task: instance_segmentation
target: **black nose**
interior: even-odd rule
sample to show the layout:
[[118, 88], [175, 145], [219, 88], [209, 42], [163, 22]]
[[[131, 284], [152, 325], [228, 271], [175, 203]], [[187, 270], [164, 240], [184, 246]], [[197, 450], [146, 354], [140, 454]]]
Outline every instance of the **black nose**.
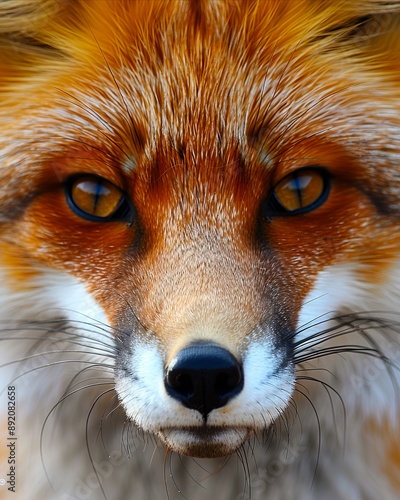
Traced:
[[171, 363], [166, 373], [165, 380], [165, 386], [168, 394], [178, 400], [185, 406], [199, 411], [206, 420], [208, 414], [214, 409], [225, 406], [227, 402], [242, 390], [244, 381], [242, 367], [233, 355], [222, 347], [209, 343], [195, 343], [181, 350]]

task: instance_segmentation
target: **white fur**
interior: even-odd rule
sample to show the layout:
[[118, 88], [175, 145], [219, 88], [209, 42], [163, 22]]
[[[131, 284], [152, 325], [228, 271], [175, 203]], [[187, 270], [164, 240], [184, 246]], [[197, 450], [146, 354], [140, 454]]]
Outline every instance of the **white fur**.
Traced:
[[[293, 389], [293, 374], [287, 369], [275, 373], [280, 361], [280, 353], [275, 353], [271, 341], [252, 341], [244, 355], [243, 367], [245, 384], [243, 390], [224, 407], [210, 412], [207, 422], [210, 426], [239, 427], [255, 426], [261, 430], [281, 413], [287, 404]], [[138, 426], [147, 431], [154, 432], [161, 428], [200, 427], [204, 424], [199, 412], [185, 407], [167, 394], [164, 385], [164, 356], [158, 342], [143, 341], [133, 338], [134, 347], [130, 362], [131, 377], [118, 380], [116, 387], [129, 416]]]
[[[355, 354], [332, 356], [321, 364], [316, 360], [310, 363], [311, 368], [322, 368], [317, 377], [330, 384], [340, 393], [348, 415], [339, 410], [334, 416], [326, 389], [318, 384], [304, 382], [303, 394], [294, 391], [294, 400], [288, 400], [294, 388], [289, 372], [273, 380], [269, 379], [277, 364], [270, 342], [254, 341], [244, 355], [245, 386], [242, 394], [230, 402], [225, 413], [215, 409], [210, 415], [210, 424], [244, 425], [254, 418], [256, 426], [276, 418], [275, 431], [269, 438], [270, 446], [256, 446], [252, 451], [257, 468], [250, 459], [250, 478], [253, 484], [253, 500], [295, 498], [300, 500], [349, 498], [374, 500], [379, 497], [389, 500], [397, 497], [383, 477], [365, 476], [359, 461], [352, 458], [364, 453], [366, 461], [375, 468], [382, 458], [378, 450], [373, 456], [366, 453], [373, 443], [373, 436], [364, 435], [356, 415], [367, 412], [378, 415], [388, 411], [394, 412], [393, 382], [383, 364], [375, 364], [376, 373], [366, 371], [371, 361]], [[89, 348], [79, 355], [80, 346], [74, 346], [77, 354], [64, 356], [62, 352], [43, 356], [43, 368], [17, 380], [18, 407], [19, 498], [37, 498], [61, 500], [102, 498], [100, 488], [87, 455], [85, 441], [85, 420], [95, 396], [103, 389], [82, 392], [68, 398], [54, 420], [52, 415], [45, 428], [43, 450], [44, 462], [55, 490], [50, 489], [44, 474], [39, 453], [39, 438], [44, 420], [54, 404], [59, 400], [76, 371], [82, 368], [81, 361], [102, 362], [112, 367], [113, 358], [99, 356], [96, 347], [98, 342], [111, 346], [111, 338], [105, 337], [103, 328], [96, 333], [96, 325], [105, 322], [105, 315], [80, 283], [59, 273], [52, 272], [36, 281], [35, 309], [25, 309], [25, 317], [45, 317], [58, 310], [74, 322], [89, 318], [95, 321], [93, 330], [82, 334], [89, 335]], [[121, 438], [125, 429], [123, 421], [108, 421], [99, 409], [88, 424], [95, 434], [90, 440], [91, 452], [108, 498], [114, 498], [114, 492], [139, 500], [164, 498], [164, 483], [162, 477], [162, 449], [150, 444], [135, 449], [141, 441], [129, 436], [124, 438], [130, 444], [126, 453], [121, 448]], [[136, 386], [128, 380], [119, 380], [117, 387], [131, 418], [145, 428], [153, 430], [163, 422], [167, 427], [172, 424], [173, 439], [177, 442], [186, 436], [173, 430], [174, 426], [201, 425], [201, 418], [195, 411], [184, 408], [166, 394], [163, 384], [163, 352], [156, 343], [136, 342], [130, 366], [139, 380]], [[321, 273], [301, 312], [299, 326], [314, 323], [313, 330], [318, 329], [317, 323], [338, 310], [370, 310], [377, 308], [393, 311], [394, 305], [385, 295], [379, 304], [379, 295], [356, 281], [354, 266], [340, 266]], [[184, 459], [190, 474], [172, 461], [173, 481], [167, 481], [170, 498], [180, 499], [179, 488], [192, 500], [206, 499], [216, 487], [222, 500], [241, 499], [244, 474], [232, 472], [238, 467], [235, 458], [211, 480], [200, 476], [198, 462], [210, 470], [222, 463], [204, 459], [196, 462]], [[2, 309], [4, 317], [12, 317], [29, 299], [30, 293], [13, 296], [3, 286]], [[11, 358], [23, 356], [24, 345], [17, 341], [4, 340], [8, 348], [2, 351], [2, 364]], [[112, 369], [96, 367], [96, 377], [106, 376], [112, 385]], [[395, 358], [400, 348], [393, 337], [387, 354]], [[398, 273], [392, 270], [387, 286], [397, 289]], [[96, 436], [101, 422], [104, 429], [104, 446]], [[66, 358], [76, 360], [69, 366], [51, 364]], [[5, 380], [16, 372], [9, 367], [1, 370]], [[236, 439], [229, 428], [218, 439]], [[192, 475], [212, 490], [204, 490], [195, 484]], [[25, 459], [27, 452], [37, 464], [33, 469]], [[220, 491], [224, 473], [231, 477]], [[18, 364], [19, 370], [29, 370], [29, 363]], [[311, 397], [316, 410], [308, 403], [304, 395]], [[341, 342], [354, 343], [354, 338], [342, 338]], [[5, 393], [1, 393], [1, 406], [5, 408]], [[344, 460], [339, 462], [334, 458], [342, 452]], [[318, 437], [319, 425], [322, 433], [321, 443]], [[335, 482], [327, 489], [327, 484], [334, 478]], [[23, 334], [32, 335], [28, 327]], [[42, 351], [47, 352], [49, 346], [44, 345]], [[322, 451], [318, 460], [318, 446]], [[340, 284], [341, 294], [336, 292]], [[355, 373], [358, 380], [352, 382]], [[345, 443], [345, 419], [347, 430]]]
[[[379, 328], [369, 329], [368, 334], [378, 343], [383, 354], [398, 366], [400, 359], [400, 347], [396, 312], [398, 308], [400, 273], [397, 268], [389, 268], [383, 289], [377, 284], [360, 280], [361, 265], [351, 264], [334, 266], [325, 270], [319, 275], [314, 287], [306, 299], [300, 315], [298, 341], [321, 329], [335, 325], [328, 319], [341, 314], [356, 312], [365, 317], [378, 317], [385, 320], [390, 324], [395, 321], [394, 330], [382, 332]], [[318, 376], [332, 384], [340, 393], [348, 410], [360, 409], [366, 414], [379, 419], [389, 417], [395, 424], [398, 413], [397, 389], [395, 384], [400, 382], [400, 372], [398, 368], [390, 369], [379, 359], [361, 354], [351, 353], [346, 355], [326, 357], [322, 362], [324, 373], [320, 372]], [[343, 344], [364, 346], [369, 349], [372, 345], [358, 333], [354, 332], [328, 342], [326, 345]], [[313, 366], [318, 368], [318, 362], [314, 362]]]

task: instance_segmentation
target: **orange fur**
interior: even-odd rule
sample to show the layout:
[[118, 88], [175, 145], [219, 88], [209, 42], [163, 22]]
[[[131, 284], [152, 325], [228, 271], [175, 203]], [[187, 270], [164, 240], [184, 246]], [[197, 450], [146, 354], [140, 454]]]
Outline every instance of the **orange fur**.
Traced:
[[[5, 289], [26, 301], [24, 293], [43, 297], [53, 276], [75, 280], [104, 315], [97, 320], [107, 322], [111, 339], [119, 346], [132, 331], [146, 346], [156, 339], [166, 370], [185, 347], [199, 341], [216, 343], [242, 361], [250, 345], [266, 336], [264, 326], [302, 332], [303, 308], [322, 297], [312, 295], [328, 272], [350, 268], [358, 288], [349, 292], [350, 302], [359, 291], [359, 303], [374, 311], [399, 294], [392, 276], [399, 267], [400, 130], [400, 3], [375, 0], [336, 1], [292, 0], [163, 1], [13, 0], [0, 3], [0, 246]], [[323, 167], [333, 179], [326, 202], [299, 216], [267, 217], [262, 210], [277, 182], [309, 165]], [[129, 198], [133, 215], [129, 223], [113, 220], [101, 223], [86, 219], [66, 201], [66, 185], [79, 174], [90, 174], [109, 180]], [[278, 407], [276, 420], [284, 421], [291, 403], [300, 406], [332, 388], [345, 370], [324, 358], [298, 364], [307, 376], [293, 381], [295, 394], [285, 408]], [[168, 448], [191, 456], [214, 457], [231, 453], [244, 444], [188, 444], [179, 448], [163, 426], [156, 430], [138, 425], [155, 433]], [[222, 426], [229, 430], [239, 420], [237, 433], [246, 437], [261, 430], [227, 406], [220, 410]], [[379, 431], [382, 455], [400, 467], [398, 453], [391, 454], [388, 436], [397, 433], [389, 410], [384, 408], [371, 419], [390, 421], [391, 432]], [[362, 312], [340, 302], [338, 316]], [[321, 387], [310, 380], [314, 370], [323, 370]], [[38, 318], [52, 316], [48, 304], [38, 314]], [[110, 498], [126, 495], [114, 485]], [[362, 450], [358, 470], [367, 471]], [[393, 476], [393, 472], [374, 472], [378, 477]], [[117, 393], [124, 406], [129, 407], [121, 390]], [[332, 337], [326, 345], [342, 341]], [[397, 493], [388, 485], [387, 495]]]

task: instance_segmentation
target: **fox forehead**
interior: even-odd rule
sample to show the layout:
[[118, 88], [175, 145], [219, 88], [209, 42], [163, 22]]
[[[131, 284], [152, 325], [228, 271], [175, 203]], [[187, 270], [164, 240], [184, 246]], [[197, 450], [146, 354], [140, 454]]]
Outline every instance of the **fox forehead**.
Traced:
[[[25, 81], [20, 89], [24, 96], [9, 103], [14, 119], [9, 123], [11, 142], [7, 137], [6, 164], [12, 162], [16, 134], [24, 137], [20, 144], [26, 144], [34, 121], [35, 151], [40, 143], [47, 153], [74, 141], [78, 132], [90, 144], [117, 158], [129, 170], [136, 166], [139, 156], [153, 157], [160, 148], [176, 151], [180, 155], [186, 150], [199, 162], [212, 156], [219, 157], [225, 153], [231, 162], [232, 150], [239, 144], [243, 154], [249, 156], [255, 150], [268, 167], [284, 152], [310, 134], [333, 137], [361, 135], [374, 117], [374, 103], [359, 96], [386, 86], [385, 79], [375, 82], [371, 71], [367, 81], [360, 82], [358, 62], [366, 66], [360, 46], [351, 42], [349, 20], [362, 15], [362, 7], [343, 2], [321, 5], [305, 0], [295, 2], [102, 2], [100, 7], [91, 3], [67, 2], [68, 8], [49, 12], [48, 16], [53, 22], [36, 21], [32, 28], [36, 39], [52, 49], [40, 53], [42, 63], [30, 72], [29, 60], [35, 64], [37, 55], [24, 54], [26, 75], [15, 57], [10, 58], [11, 64], [4, 68], [4, 87], [16, 79]], [[387, 50], [387, 59], [380, 57], [378, 77], [393, 75], [394, 63]], [[385, 131], [390, 134], [389, 115]], [[380, 102], [380, 115], [387, 113]], [[368, 56], [372, 67], [378, 63]], [[48, 102], [45, 110], [42, 105], [44, 98]], [[60, 56], [55, 63], [54, 52]], [[64, 44], [66, 33], [69, 43]]]
[[[396, 99], [389, 81], [398, 65], [389, 54], [377, 60], [363, 54], [363, 44], [351, 42], [350, 20], [361, 11], [344, 2], [320, 5], [305, 0], [298, 2], [120, 2], [102, 2], [100, 7], [91, 3], [68, 2], [68, 9], [49, 13], [53, 23], [38, 23], [36, 37], [46, 48], [40, 53], [41, 65], [35, 65], [37, 54], [23, 51], [24, 66], [13, 56], [3, 74], [5, 91], [16, 80], [24, 83], [11, 90], [17, 96], [4, 109], [7, 126], [1, 138], [6, 176], [8, 165], [21, 186], [21, 177], [29, 184], [48, 158], [53, 169], [61, 156], [71, 159], [68, 169], [82, 167], [75, 149], [82, 155], [82, 145], [100, 154], [104, 172], [111, 172], [111, 181], [117, 168], [160, 179], [184, 159], [198, 170], [207, 163], [208, 173], [220, 171], [223, 164], [242, 172], [241, 166], [260, 163], [268, 170], [280, 163], [280, 169], [297, 168], [316, 159], [310, 148], [310, 135], [323, 141], [349, 143], [348, 153], [357, 160], [361, 155], [366, 179], [381, 176], [380, 184], [387, 186], [391, 170], [387, 155], [380, 156], [375, 149], [380, 139], [366, 143], [363, 138], [375, 125], [376, 116], [385, 121], [381, 141], [396, 133], [391, 99]], [[31, 151], [22, 168], [20, 154], [22, 149]], [[368, 73], [368, 79], [359, 80], [360, 64]], [[380, 88], [379, 107], [371, 97]], [[395, 140], [391, 148], [396, 156]], [[62, 43], [67, 33], [69, 43]], [[141, 162], [146, 168], [136, 169]]]

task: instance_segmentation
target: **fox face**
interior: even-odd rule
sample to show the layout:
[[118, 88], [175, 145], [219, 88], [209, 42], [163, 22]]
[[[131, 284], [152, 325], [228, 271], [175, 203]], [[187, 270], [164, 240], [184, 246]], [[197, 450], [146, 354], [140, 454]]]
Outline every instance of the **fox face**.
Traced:
[[[38, 26], [34, 45], [15, 47], [15, 34], [3, 42], [1, 89], [3, 96], [0, 125], [0, 223], [4, 281], [21, 319], [48, 321], [52, 316], [69, 325], [89, 351], [89, 358], [113, 372], [116, 394], [128, 418], [141, 429], [156, 435], [169, 450], [195, 457], [218, 457], [234, 453], [253, 435], [274, 425], [295, 404], [310, 406], [308, 400], [329, 387], [340, 393], [345, 406], [371, 407], [371, 402], [385, 399], [380, 385], [356, 402], [347, 387], [350, 373], [361, 376], [372, 355], [382, 364], [385, 380], [395, 377], [389, 368], [394, 326], [390, 315], [397, 311], [400, 129], [399, 114], [398, 14], [387, 15], [385, 29], [367, 37], [361, 27], [371, 24], [367, 15], [385, 11], [387, 4], [368, 2], [356, 8], [343, 3], [318, 6], [311, 2], [176, 2], [109, 2], [95, 8], [91, 2], [70, 2], [67, 9], [52, 12], [51, 23]], [[375, 407], [376, 413], [392, 412], [390, 401]], [[400, 9], [395, 2], [389, 12]]]

